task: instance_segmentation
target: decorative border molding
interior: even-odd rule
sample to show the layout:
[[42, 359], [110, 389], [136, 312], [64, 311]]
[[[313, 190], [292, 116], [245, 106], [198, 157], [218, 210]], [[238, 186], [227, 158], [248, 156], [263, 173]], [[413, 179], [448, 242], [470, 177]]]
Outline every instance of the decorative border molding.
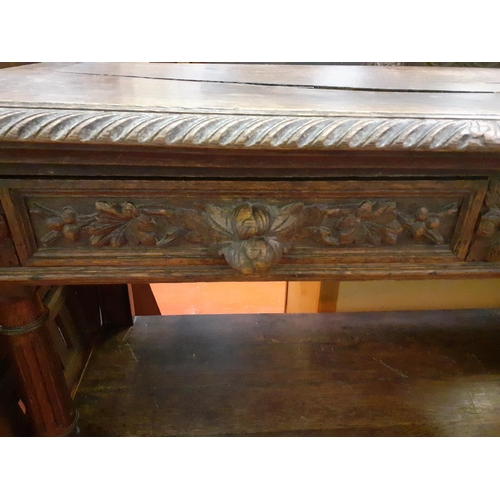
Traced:
[[434, 150], [452, 150], [477, 149], [500, 150], [500, 120], [434, 119], [416, 118], [280, 116], [262, 115], [158, 113], [119, 111], [101, 111], [56, 109], [0, 108], [0, 140], [40, 142], [118, 144], [139, 144], [159, 146], [275, 149], [329, 149]]

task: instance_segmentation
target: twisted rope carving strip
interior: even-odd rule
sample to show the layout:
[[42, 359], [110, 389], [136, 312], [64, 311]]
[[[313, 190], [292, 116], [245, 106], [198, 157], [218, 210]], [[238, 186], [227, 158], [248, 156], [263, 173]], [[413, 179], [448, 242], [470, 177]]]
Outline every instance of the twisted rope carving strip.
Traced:
[[279, 148], [283, 149], [312, 148], [325, 149], [338, 148], [419, 149], [500, 149], [500, 121], [402, 118], [305, 117], [289, 116], [232, 115], [93, 111], [0, 108], [0, 140], [25, 140], [45, 142], [62, 142], [77, 143], [82, 142], [128, 144], [138, 143], [153, 145], [249, 148]]

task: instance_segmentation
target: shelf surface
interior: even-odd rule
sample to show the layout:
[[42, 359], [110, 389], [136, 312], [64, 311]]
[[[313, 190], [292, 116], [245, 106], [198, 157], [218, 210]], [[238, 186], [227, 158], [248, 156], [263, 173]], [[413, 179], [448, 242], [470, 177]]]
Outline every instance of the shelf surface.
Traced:
[[138, 317], [133, 327], [101, 342], [94, 352], [76, 398], [85, 434], [89, 436], [494, 436], [500, 435], [500, 417], [497, 410], [500, 404], [499, 309], [483, 310], [394, 312], [382, 313], [292, 314]]

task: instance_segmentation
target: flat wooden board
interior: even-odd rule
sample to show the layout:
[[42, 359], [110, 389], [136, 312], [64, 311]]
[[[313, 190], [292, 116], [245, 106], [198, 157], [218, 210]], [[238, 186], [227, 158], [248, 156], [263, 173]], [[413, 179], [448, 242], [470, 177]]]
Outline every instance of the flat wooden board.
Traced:
[[351, 116], [450, 117], [500, 117], [500, 69], [395, 67], [275, 65], [122, 63], [72, 63], [32, 65], [0, 70], [0, 106], [24, 106], [58, 108], [234, 113], [329, 116], [347, 115]]
[[499, 393], [500, 373], [498, 329], [500, 310], [475, 310], [390, 313], [254, 315], [146, 317], [138, 318], [132, 328], [104, 341], [94, 352], [75, 401], [81, 415], [81, 423], [88, 436], [385, 436], [500, 436]]

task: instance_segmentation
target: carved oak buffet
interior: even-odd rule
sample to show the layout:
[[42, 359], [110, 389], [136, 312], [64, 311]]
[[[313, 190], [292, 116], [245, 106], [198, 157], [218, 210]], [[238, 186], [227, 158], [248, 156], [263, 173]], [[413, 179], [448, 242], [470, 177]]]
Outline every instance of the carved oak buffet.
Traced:
[[6, 337], [21, 394], [37, 435], [65, 435], [75, 426], [75, 413], [44, 325], [46, 314], [34, 291], [38, 285], [230, 280], [348, 280], [500, 276], [500, 145], [500, 69], [475, 69], [340, 66], [151, 64], [41, 64], [0, 71], [0, 331]]

